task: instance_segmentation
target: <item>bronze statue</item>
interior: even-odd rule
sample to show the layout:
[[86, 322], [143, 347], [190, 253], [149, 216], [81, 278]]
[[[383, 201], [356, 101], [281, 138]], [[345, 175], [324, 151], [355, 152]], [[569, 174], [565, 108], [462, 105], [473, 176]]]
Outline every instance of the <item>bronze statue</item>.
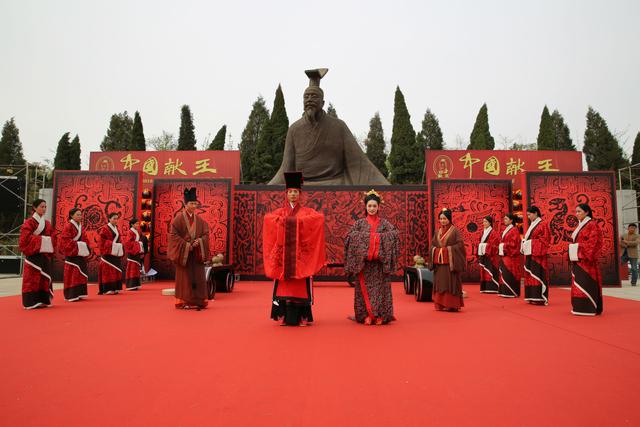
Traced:
[[328, 72], [327, 68], [304, 71], [310, 79], [309, 86], [303, 95], [304, 115], [290, 126], [287, 133], [282, 163], [278, 171], [268, 184], [284, 184], [284, 171], [302, 171], [305, 182], [323, 185], [388, 185], [389, 183], [363, 152], [346, 124], [341, 120], [327, 115], [324, 111], [324, 94], [320, 86], [320, 79]]

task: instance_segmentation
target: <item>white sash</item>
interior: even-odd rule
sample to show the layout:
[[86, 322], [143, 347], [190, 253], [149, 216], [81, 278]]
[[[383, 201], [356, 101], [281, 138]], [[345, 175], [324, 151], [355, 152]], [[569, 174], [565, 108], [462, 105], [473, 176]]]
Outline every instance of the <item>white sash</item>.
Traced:
[[536, 227], [542, 220], [539, 216], [538, 218], [531, 223], [525, 235], [524, 240], [529, 240], [530, 236], [532, 232]]
[[485, 243], [485, 242], [489, 235], [492, 230], [492, 228], [491, 226], [485, 229], [484, 229], [480, 244], [481, 243]]
[[34, 213], [32, 217], [38, 222], [38, 227], [34, 230], [33, 235], [38, 236], [44, 231], [46, 224], [46, 223], [45, 219], [41, 217], [36, 213]]
[[588, 222], [592, 219], [591, 218], [587, 216], [582, 220], [573, 232], [571, 238], [572, 236], [572, 241], [573, 239], [574, 243], [580, 231], [586, 224]]

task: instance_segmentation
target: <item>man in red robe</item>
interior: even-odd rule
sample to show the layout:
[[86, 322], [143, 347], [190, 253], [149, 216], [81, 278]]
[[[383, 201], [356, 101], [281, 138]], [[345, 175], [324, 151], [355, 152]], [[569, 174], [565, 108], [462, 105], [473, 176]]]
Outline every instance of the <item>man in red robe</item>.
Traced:
[[199, 205], [196, 193], [196, 188], [184, 189], [185, 208], [174, 217], [171, 225], [168, 248], [168, 257], [175, 265], [176, 270], [175, 275], [176, 283], [175, 288], [176, 308], [193, 309], [201, 310], [208, 305], [208, 295], [205, 272], [205, 263], [210, 260], [209, 241], [209, 228], [207, 223], [197, 215], [196, 210]]
[[265, 215], [263, 231], [263, 248], [265, 275], [274, 280], [274, 284], [271, 317], [282, 325], [305, 326], [313, 321], [311, 306], [313, 302], [312, 278], [325, 264], [324, 216], [312, 209], [301, 206], [299, 199], [303, 180], [301, 172], [285, 172], [287, 200], [285, 206]]

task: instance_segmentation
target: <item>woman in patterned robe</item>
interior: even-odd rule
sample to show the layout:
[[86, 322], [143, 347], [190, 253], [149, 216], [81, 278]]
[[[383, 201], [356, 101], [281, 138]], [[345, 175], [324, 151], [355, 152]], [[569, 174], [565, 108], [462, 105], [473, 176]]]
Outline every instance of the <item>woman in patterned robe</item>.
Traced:
[[391, 284], [389, 278], [396, 271], [399, 252], [399, 237], [396, 228], [387, 220], [379, 217], [379, 206], [381, 202], [381, 196], [372, 189], [366, 195], [364, 200], [367, 214], [366, 218], [358, 220], [352, 227], [347, 236], [345, 243], [345, 273], [357, 276], [354, 303], [355, 316], [352, 320], [369, 325], [373, 324], [380, 325], [388, 323], [394, 320]]
[[129, 221], [130, 227], [124, 238], [124, 248], [126, 255], [126, 262], [127, 262], [125, 278], [125, 285], [127, 290], [138, 290], [141, 286], [141, 273], [143, 258], [145, 253], [143, 241], [141, 241], [140, 230], [139, 226], [140, 222], [137, 218], [134, 218]]
[[525, 300], [531, 304], [540, 305], [547, 305], [549, 294], [549, 278], [547, 254], [551, 241], [551, 234], [548, 225], [542, 221], [541, 213], [538, 207], [534, 206], [530, 206], [527, 210], [527, 216], [530, 222], [529, 226], [522, 242], [522, 252], [525, 257], [524, 270]]
[[586, 204], [579, 204], [576, 208], [576, 216], [580, 222], [572, 235], [573, 243], [569, 245], [569, 258], [571, 262], [572, 277], [571, 292], [572, 314], [576, 315], [591, 316], [600, 315], [603, 310], [602, 285], [601, 276], [598, 263], [603, 241], [601, 229], [593, 217], [592, 209]]
[[119, 218], [119, 213], [111, 213], [108, 217], [108, 223], [99, 230], [99, 248], [101, 254], [98, 273], [99, 295], [108, 295], [117, 294], [122, 288], [122, 280], [123, 276], [121, 258], [124, 254], [123, 245], [120, 238], [120, 234], [117, 225]]
[[19, 241], [19, 248], [25, 256], [22, 287], [22, 300], [24, 309], [30, 309], [50, 306], [53, 293], [51, 270], [51, 260], [55, 245], [52, 234], [53, 230], [51, 223], [43, 218], [47, 208], [46, 202], [41, 199], [36, 199], [32, 206], [34, 210], [33, 216], [27, 219], [22, 226]]
[[499, 285], [499, 263], [498, 248], [500, 241], [500, 236], [497, 231], [493, 229], [493, 216], [488, 216], [483, 219], [483, 224], [484, 230], [478, 248], [478, 261], [480, 268], [480, 293], [498, 293]]
[[78, 208], [72, 208], [69, 213], [69, 222], [64, 228], [59, 239], [59, 247], [61, 252], [65, 257], [64, 273], [63, 274], [64, 287], [63, 291], [65, 300], [72, 302], [87, 298], [87, 290], [88, 272], [86, 259], [90, 254], [87, 237], [85, 233], [82, 229], [82, 211]]
[[439, 214], [440, 227], [433, 237], [431, 244], [431, 262], [434, 272], [433, 299], [436, 310], [441, 311], [457, 311], [464, 306], [461, 275], [466, 269], [466, 255], [464, 243], [458, 229], [451, 223], [452, 215], [451, 211], [445, 208]]
[[520, 295], [520, 283], [522, 275], [522, 265], [520, 249], [521, 242], [519, 230], [515, 225], [517, 217], [513, 214], [508, 214], [504, 216], [504, 224], [506, 228], [502, 231], [501, 242], [499, 245], [500, 267], [500, 279], [499, 296], [506, 298], [518, 298]]

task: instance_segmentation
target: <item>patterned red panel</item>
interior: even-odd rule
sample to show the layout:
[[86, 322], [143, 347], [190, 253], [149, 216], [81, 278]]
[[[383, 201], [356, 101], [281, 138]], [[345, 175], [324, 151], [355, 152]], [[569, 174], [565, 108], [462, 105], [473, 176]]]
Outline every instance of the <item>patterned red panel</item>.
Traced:
[[467, 271], [462, 277], [464, 281], [473, 282], [479, 281], [479, 274], [477, 258], [477, 247], [482, 235], [482, 220], [485, 216], [494, 215], [494, 228], [501, 232], [503, 216], [511, 211], [511, 199], [512, 193], [511, 180], [430, 180], [432, 234], [438, 225], [436, 215], [445, 207], [452, 211], [452, 222], [461, 232], [465, 245], [467, 257]]
[[154, 206], [153, 213], [152, 262], [153, 268], [157, 270], [160, 279], [174, 279], [175, 269], [173, 265], [167, 258], [168, 235], [171, 222], [176, 214], [183, 208], [183, 196], [184, 188], [197, 187], [198, 200], [202, 203], [197, 213], [209, 224], [211, 255], [219, 253], [225, 254], [225, 259], [229, 260], [230, 236], [231, 188], [231, 180], [227, 179], [178, 180], [168, 179], [155, 179], [154, 184]]
[[[285, 196], [283, 187], [265, 186], [240, 186], [236, 190], [234, 217], [236, 221], [234, 227], [235, 263], [238, 272], [247, 275], [263, 275], [262, 232], [263, 219], [265, 214], [284, 205]], [[304, 205], [319, 211], [325, 215], [325, 235], [327, 251], [327, 262], [332, 263], [342, 263], [344, 255], [344, 238], [355, 221], [364, 216], [363, 193], [371, 187], [357, 186], [336, 186], [328, 187], [306, 186], [301, 197]], [[427, 191], [423, 187], [415, 186], [390, 187], [380, 192], [385, 200], [380, 214], [396, 225], [401, 234], [401, 266], [410, 262], [414, 254], [426, 252], [428, 228], [427, 223]], [[323, 268], [316, 277], [323, 278], [344, 275], [342, 268]]]
[[588, 203], [594, 212], [594, 218], [602, 229], [604, 240], [600, 268], [604, 285], [620, 285], [619, 278], [617, 220], [615, 192], [615, 180], [612, 172], [577, 172], [575, 173], [526, 173], [527, 206], [535, 205], [539, 207], [545, 220], [549, 222], [553, 240], [550, 251], [549, 266], [552, 284], [561, 285], [570, 285], [571, 276], [567, 252], [568, 244], [571, 240], [571, 235], [578, 223], [575, 213], [576, 204]]
[[[68, 221], [68, 213], [71, 208], [77, 207], [83, 209], [83, 226], [93, 253], [88, 261], [89, 281], [97, 281], [98, 260], [95, 254], [97, 246], [97, 230], [107, 223], [107, 214], [114, 212], [120, 213], [119, 229], [123, 231], [129, 228], [128, 222], [132, 217], [137, 216], [139, 200], [139, 192], [140, 172], [98, 172], [76, 171], [55, 171], [53, 197], [53, 226], [58, 236]], [[62, 280], [64, 257], [57, 252], [53, 270], [55, 281]]]

